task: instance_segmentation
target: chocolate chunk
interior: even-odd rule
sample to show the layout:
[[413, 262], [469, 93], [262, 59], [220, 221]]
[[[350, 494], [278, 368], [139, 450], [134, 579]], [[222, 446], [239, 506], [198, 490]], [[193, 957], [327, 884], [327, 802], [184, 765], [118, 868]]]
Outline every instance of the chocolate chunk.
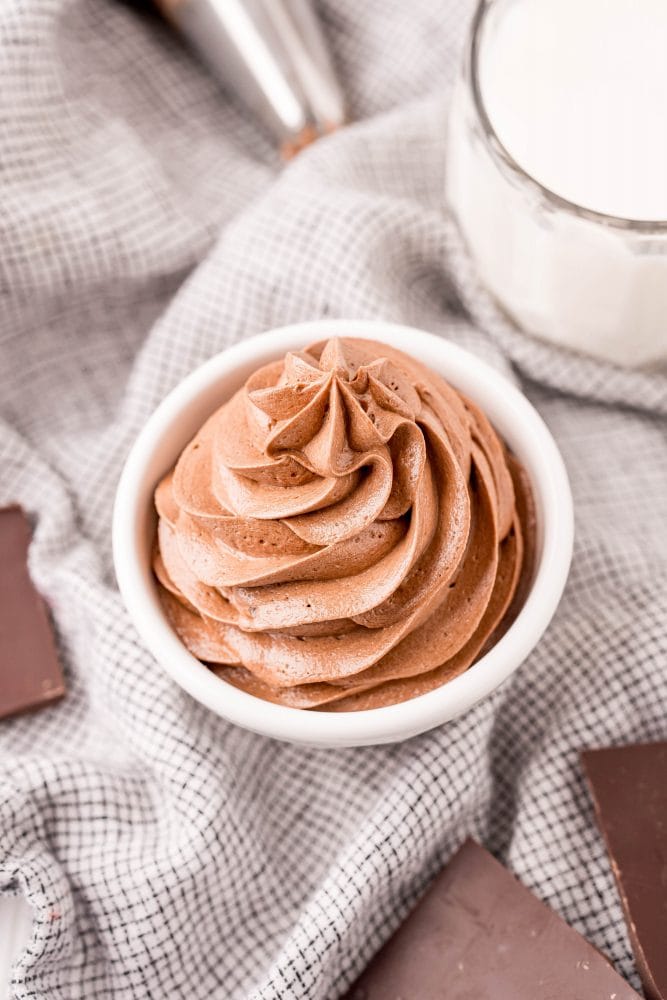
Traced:
[[381, 950], [347, 995], [346, 1000], [639, 1000], [636, 993], [619, 975], [599, 952], [521, 884], [504, 867], [474, 841], [468, 840], [437, 878], [407, 920]]
[[598, 824], [603, 835], [620, 895], [631, 943], [646, 995], [649, 1000], [665, 1000], [667, 993], [667, 742], [592, 750], [582, 753], [582, 760], [588, 784], [593, 798]]
[[59, 699], [66, 691], [45, 604], [35, 588], [28, 574], [27, 555], [31, 534], [30, 524], [21, 508], [15, 506], [0, 510], [0, 655], [0, 719], [35, 709]]

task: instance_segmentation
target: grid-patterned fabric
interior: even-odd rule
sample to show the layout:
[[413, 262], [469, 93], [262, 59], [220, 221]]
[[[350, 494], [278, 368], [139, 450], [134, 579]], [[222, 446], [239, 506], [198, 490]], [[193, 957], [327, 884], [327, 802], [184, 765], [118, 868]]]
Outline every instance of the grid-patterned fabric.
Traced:
[[[357, 124], [317, 145], [280, 173], [268, 145], [156, 23], [108, 0], [5, 0], [0, 7], [0, 502], [19, 501], [36, 519], [31, 571], [53, 609], [71, 692], [62, 705], [0, 726], [0, 889], [24, 892], [35, 912], [32, 942], [14, 969], [13, 996], [65, 1000], [102, 998], [323, 998], [335, 1000], [395, 927], [425, 884], [469, 832], [481, 839], [529, 885], [637, 982], [610, 870], [583, 785], [576, 751], [598, 744], [667, 737], [666, 377], [616, 370], [536, 342], [511, 330], [477, 287], [442, 211], [446, 103], [471, 5], [463, 0], [328, 0], [320, 6]], [[457, 722], [398, 746], [328, 752], [278, 744], [233, 727], [195, 703], [171, 682], [143, 647], [126, 617], [113, 581], [109, 517], [117, 478], [131, 441], [154, 406], [193, 366], [242, 337], [283, 323], [325, 315], [381, 318], [414, 324], [457, 341], [512, 374], [536, 404], [557, 438], [572, 477], [578, 534], [571, 578], [557, 617], [539, 647], [508, 684]]]

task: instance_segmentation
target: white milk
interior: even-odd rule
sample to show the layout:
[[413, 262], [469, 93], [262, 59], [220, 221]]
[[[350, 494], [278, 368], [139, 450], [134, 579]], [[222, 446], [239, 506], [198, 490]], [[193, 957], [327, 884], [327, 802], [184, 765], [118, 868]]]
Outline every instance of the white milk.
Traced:
[[667, 3], [663, 0], [514, 0], [495, 9], [489, 21], [481, 51], [480, 80], [483, 101], [500, 142], [527, 172], [558, 194], [588, 209], [632, 219], [667, 220]]
[[[448, 149], [448, 199], [484, 282], [500, 303], [524, 330], [624, 365], [652, 365], [667, 360], [667, 227], [651, 227], [648, 222], [667, 220], [667, 0], [493, 0], [482, 20], [478, 41], [478, 82], [481, 102], [495, 134], [510, 157], [494, 153], [473, 98], [470, 79], [459, 83], [452, 108]], [[548, 190], [593, 212], [646, 222], [643, 227], [586, 217], [551, 199], [511, 166], [511, 160]]]

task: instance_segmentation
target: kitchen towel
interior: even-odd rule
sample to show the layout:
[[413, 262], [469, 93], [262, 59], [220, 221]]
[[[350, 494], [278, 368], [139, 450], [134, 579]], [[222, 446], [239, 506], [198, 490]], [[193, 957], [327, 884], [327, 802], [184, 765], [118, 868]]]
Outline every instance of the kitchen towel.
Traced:
[[[48, 1000], [174, 998], [336, 1000], [405, 915], [415, 898], [468, 832], [479, 838], [543, 899], [612, 958], [620, 972], [638, 984], [617, 896], [580, 771], [578, 749], [602, 744], [667, 737], [667, 533], [663, 527], [667, 492], [666, 373], [624, 372], [532, 340], [509, 327], [478, 286], [443, 208], [447, 100], [472, 8], [465, 0], [326, 0], [318, 5], [357, 124], [314, 145], [283, 170], [261, 134], [156, 21], [111, 0], [4, 0], [0, 22], [0, 503], [21, 502], [35, 521], [30, 571], [52, 607], [69, 686], [66, 701], [34, 716], [0, 724], [0, 891], [24, 893], [34, 912], [32, 939], [13, 972], [13, 996]], [[131, 627], [114, 583], [110, 543], [111, 506], [123, 460], [139, 428], [164, 395], [194, 366], [241, 338], [274, 326], [320, 316], [378, 318], [422, 326], [479, 354], [517, 381], [542, 414], [560, 445], [572, 480], [577, 518], [575, 557], [565, 597], [544, 640], [508, 684], [456, 722], [400, 745], [332, 752], [282, 745], [235, 728], [189, 699], [154, 662]]]

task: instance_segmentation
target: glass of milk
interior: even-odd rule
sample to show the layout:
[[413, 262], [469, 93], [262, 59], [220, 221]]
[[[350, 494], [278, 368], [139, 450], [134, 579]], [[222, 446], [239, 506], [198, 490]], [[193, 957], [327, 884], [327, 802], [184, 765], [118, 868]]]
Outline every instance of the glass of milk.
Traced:
[[469, 43], [451, 107], [447, 161], [447, 201], [481, 278], [503, 310], [526, 332], [625, 366], [660, 366], [667, 363], [667, 2], [663, 0], [482, 0], [474, 17]]

